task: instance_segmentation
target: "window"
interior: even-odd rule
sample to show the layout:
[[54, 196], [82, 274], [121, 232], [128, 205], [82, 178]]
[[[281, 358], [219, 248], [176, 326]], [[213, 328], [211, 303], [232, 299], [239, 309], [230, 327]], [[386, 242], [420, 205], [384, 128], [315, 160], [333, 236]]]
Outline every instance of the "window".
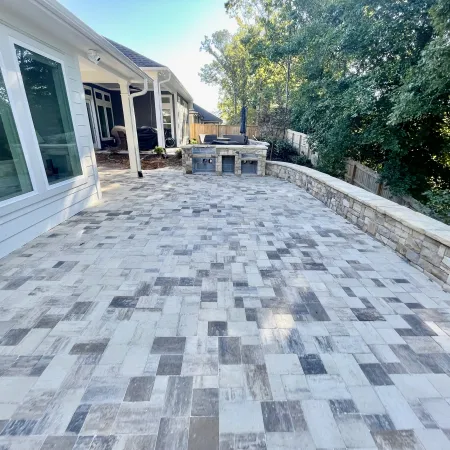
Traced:
[[81, 175], [82, 171], [67, 94], [65, 86], [63, 72], [61, 64], [55, 61], [20, 46], [16, 45], [16, 53], [31, 114], [45, 170], [49, 184], [54, 184]]
[[0, 70], [0, 201], [30, 192], [33, 190], [27, 167], [12, 111], [10, 102], [5, 83]]
[[162, 105], [163, 127], [165, 130], [169, 130], [170, 132], [170, 136], [173, 137], [174, 135], [172, 125], [173, 127], [173, 122], [172, 101], [172, 97], [169, 95], [163, 95], [161, 99]]
[[108, 140], [112, 138], [110, 132], [114, 126], [114, 120], [111, 100], [110, 95], [104, 93], [95, 89], [94, 88], [95, 93], [97, 108], [97, 112], [100, 125], [101, 139], [104, 140]]

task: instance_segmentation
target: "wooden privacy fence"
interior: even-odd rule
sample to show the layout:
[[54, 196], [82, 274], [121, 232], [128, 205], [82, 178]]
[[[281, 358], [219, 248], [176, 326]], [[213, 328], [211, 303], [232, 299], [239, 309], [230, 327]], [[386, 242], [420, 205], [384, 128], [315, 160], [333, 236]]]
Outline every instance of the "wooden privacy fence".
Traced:
[[406, 206], [411, 209], [425, 214], [429, 213], [428, 208], [410, 196], [397, 196], [392, 193], [388, 186], [379, 182], [379, 174], [375, 171], [358, 162], [348, 159], [346, 165], [346, 169], [345, 180], [348, 182], [380, 196], [393, 201], [401, 205]]
[[302, 154], [308, 157], [311, 161], [314, 167], [317, 163], [317, 155], [313, 153], [308, 143], [308, 137], [305, 133], [301, 133], [287, 128], [285, 136], [286, 140], [290, 142], [294, 148], [298, 150], [298, 155]]
[[392, 198], [392, 195], [388, 187], [378, 181], [379, 180], [379, 176], [377, 172], [367, 167], [360, 163], [353, 160], [347, 160], [345, 180], [350, 183], [388, 199]]
[[[240, 135], [240, 126], [236, 125], [235, 126], [231, 125], [204, 124], [191, 123], [190, 126], [190, 139], [196, 139], [199, 144], [200, 142], [199, 134], [204, 134], [221, 136], [226, 135]], [[247, 135], [249, 138], [253, 138], [253, 136], [259, 136], [259, 126], [247, 126]]]

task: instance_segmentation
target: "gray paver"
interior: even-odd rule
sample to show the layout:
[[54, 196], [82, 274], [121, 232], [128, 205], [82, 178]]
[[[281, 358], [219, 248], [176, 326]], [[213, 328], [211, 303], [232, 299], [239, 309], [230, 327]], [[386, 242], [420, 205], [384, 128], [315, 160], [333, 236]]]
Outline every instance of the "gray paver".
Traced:
[[450, 295], [392, 252], [294, 185], [268, 177], [184, 176], [181, 172], [160, 170], [137, 179], [121, 171], [103, 172], [104, 204], [84, 211], [0, 261], [0, 448], [142, 449], [170, 449], [271, 450], [329, 448], [433, 449], [450, 447]]

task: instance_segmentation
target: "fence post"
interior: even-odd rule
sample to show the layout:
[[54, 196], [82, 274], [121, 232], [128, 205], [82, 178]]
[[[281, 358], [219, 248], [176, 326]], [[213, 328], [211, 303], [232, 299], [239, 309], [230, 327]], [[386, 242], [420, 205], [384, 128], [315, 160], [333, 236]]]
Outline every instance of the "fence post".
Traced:
[[376, 194], [380, 196], [381, 196], [383, 185], [383, 183], [378, 183], [377, 190]]
[[357, 166], [355, 162], [353, 162], [353, 167], [351, 179], [351, 183], [353, 186], [355, 178], [356, 174]]

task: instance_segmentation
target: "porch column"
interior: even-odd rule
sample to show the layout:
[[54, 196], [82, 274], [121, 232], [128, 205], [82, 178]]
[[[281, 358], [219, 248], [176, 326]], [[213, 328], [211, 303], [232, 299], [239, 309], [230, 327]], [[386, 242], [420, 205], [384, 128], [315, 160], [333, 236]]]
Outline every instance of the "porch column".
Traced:
[[[173, 94], [173, 100], [174, 118], [173, 129], [174, 127], [174, 132], [176, 139], [176, 145], [178, 148], [181, 144], [181, 138], [180, 134], [182, 134], [182, 130], [183, 124], [179, 124], [178, 121], [178, 93], [174, 89]], [[181, 133], [178, 133], [180, 129]]]
[[154, 87], [155, 109], [156, 122], [157, 128], [158, 142], [158, 146], [165, 147], [165, 142], [163, 122], [162, 107], [162, 101], [160, 85], [160, 77], [158, 73], [154, 80]]
[[131, 172], [140, 177], [142, 176], [140, 160], [138, 140], [135, 119], [134, 105], [129, 90], [129, 83], [125, 81], [119, 82], [123, 113], [125, 125]]

